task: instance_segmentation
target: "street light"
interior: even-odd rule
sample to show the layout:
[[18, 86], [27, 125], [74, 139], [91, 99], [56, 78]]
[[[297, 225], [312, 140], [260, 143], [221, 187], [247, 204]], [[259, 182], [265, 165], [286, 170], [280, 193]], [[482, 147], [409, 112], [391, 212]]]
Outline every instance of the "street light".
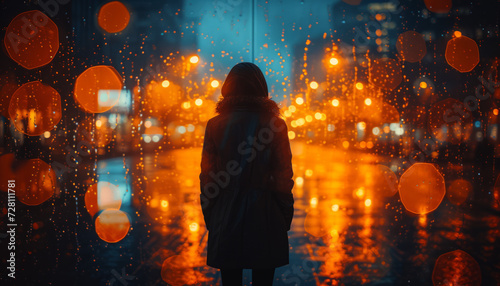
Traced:
[[317, 89], [319, 86], [317, 82], [316, 81], [312, 81], [310, 84], [310, 88], [313, 89]]
[[190, 62], [194, 64], [198, 63], [199, 61], [199, 57], [195, 55], [196, 56], [193, 56], [190, 58]]

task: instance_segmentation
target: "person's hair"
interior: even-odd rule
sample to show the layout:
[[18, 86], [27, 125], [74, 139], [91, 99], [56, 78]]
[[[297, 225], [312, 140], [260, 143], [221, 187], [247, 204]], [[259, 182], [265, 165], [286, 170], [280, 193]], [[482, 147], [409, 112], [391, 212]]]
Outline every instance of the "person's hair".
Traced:
[[222, 99], [217, 102], [216, 107], [216, 112], [220, 114], [229, 112], [236, 107], [247, 107], [256, 109], [280, 116], [278, 105], [268, 97], [268, 87], [264, 76], [259, 67], [252, 63], [247, 62], [243, 62], [235, 65], [228, 74], [221, 89]]

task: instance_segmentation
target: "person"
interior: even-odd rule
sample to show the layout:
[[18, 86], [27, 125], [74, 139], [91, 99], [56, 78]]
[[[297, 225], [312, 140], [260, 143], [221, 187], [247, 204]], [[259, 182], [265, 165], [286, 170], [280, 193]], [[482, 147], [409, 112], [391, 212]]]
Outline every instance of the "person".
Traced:
[[206, 227], [208, 231], [207, 265], [220, 269], [223, 286], [242, 285], [242, 269], [252, 269], [252, 280], [254, 286], [273, 284], [275, 268], [289, 264], [289, 249], [288, 236], [294, 211], [292, 190], [294, 183], [293, 179], [292, 158], [286, 123], [280, 116], [278, 105], [268, 97], [267, 83], [262, 72], [255, 64], [244, 62], [234, 66], [229, 73], [221, 89], [222, 99], [217, 102], [216, 109], [217, 115], [207, 122], [202, 153], [200, 180], [200, 199]]

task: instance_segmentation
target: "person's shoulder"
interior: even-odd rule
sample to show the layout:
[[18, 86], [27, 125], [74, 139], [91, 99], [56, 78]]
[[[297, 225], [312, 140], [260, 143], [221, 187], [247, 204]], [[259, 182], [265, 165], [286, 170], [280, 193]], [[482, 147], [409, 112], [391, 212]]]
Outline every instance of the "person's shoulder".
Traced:
[[208, 120], [207, 122], [207, 126], [210, 125], [214, 124], [214, 123], [220, 119], [221, 115], [219, 114], [217, 115], [216, 115]]
[[218, 114], [208, 120], [206, 126], [207, 130], [209, 128], [216, 128], [219, 126], [225, 125], [225, 121], [228, 119], [224, 119], [228, 116], [225, 114]]
[[275, 114], [271, 114], [270, 116], [271, 120], [278, 122], [281, 124], [285, 124], [286, 126], [286, 121], [280, 116]]
[[282, 118], [279, 116], [274, 114], [270, 116], [269, 120], [269, 124], [271, 128], [275, 131], [282, 131], [282, 130], [287, 128], [286, 121]]

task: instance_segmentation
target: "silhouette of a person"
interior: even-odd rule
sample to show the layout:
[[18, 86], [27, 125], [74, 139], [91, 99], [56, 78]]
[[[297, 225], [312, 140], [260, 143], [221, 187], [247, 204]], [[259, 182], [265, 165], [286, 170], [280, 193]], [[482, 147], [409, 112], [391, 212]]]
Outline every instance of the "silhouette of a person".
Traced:
[[286, 123], [280, 116], [277, 104], [268, 97], [267, 85], [264, 76], [259, 68], [251, 63], [244, 62], [234, 66], [228, 75], [222, 87], [222, 99], [217, 103], [216, 110], [218, 115], [209, 120], [206, 127], [202, 155], [200, 181], [201, 192], [200, 197], [204, 218], [208, 232], [207, 265], [220, 269], [223, 286], [242, 285], [242, 269], [252, 269], [252, 277], [253, 285], [273, 285], [275, 268], [289, 263], [289, 250], [288, 235], [294, 211], [292, 190], [294, 183], [293, 179], [292, 158]]

